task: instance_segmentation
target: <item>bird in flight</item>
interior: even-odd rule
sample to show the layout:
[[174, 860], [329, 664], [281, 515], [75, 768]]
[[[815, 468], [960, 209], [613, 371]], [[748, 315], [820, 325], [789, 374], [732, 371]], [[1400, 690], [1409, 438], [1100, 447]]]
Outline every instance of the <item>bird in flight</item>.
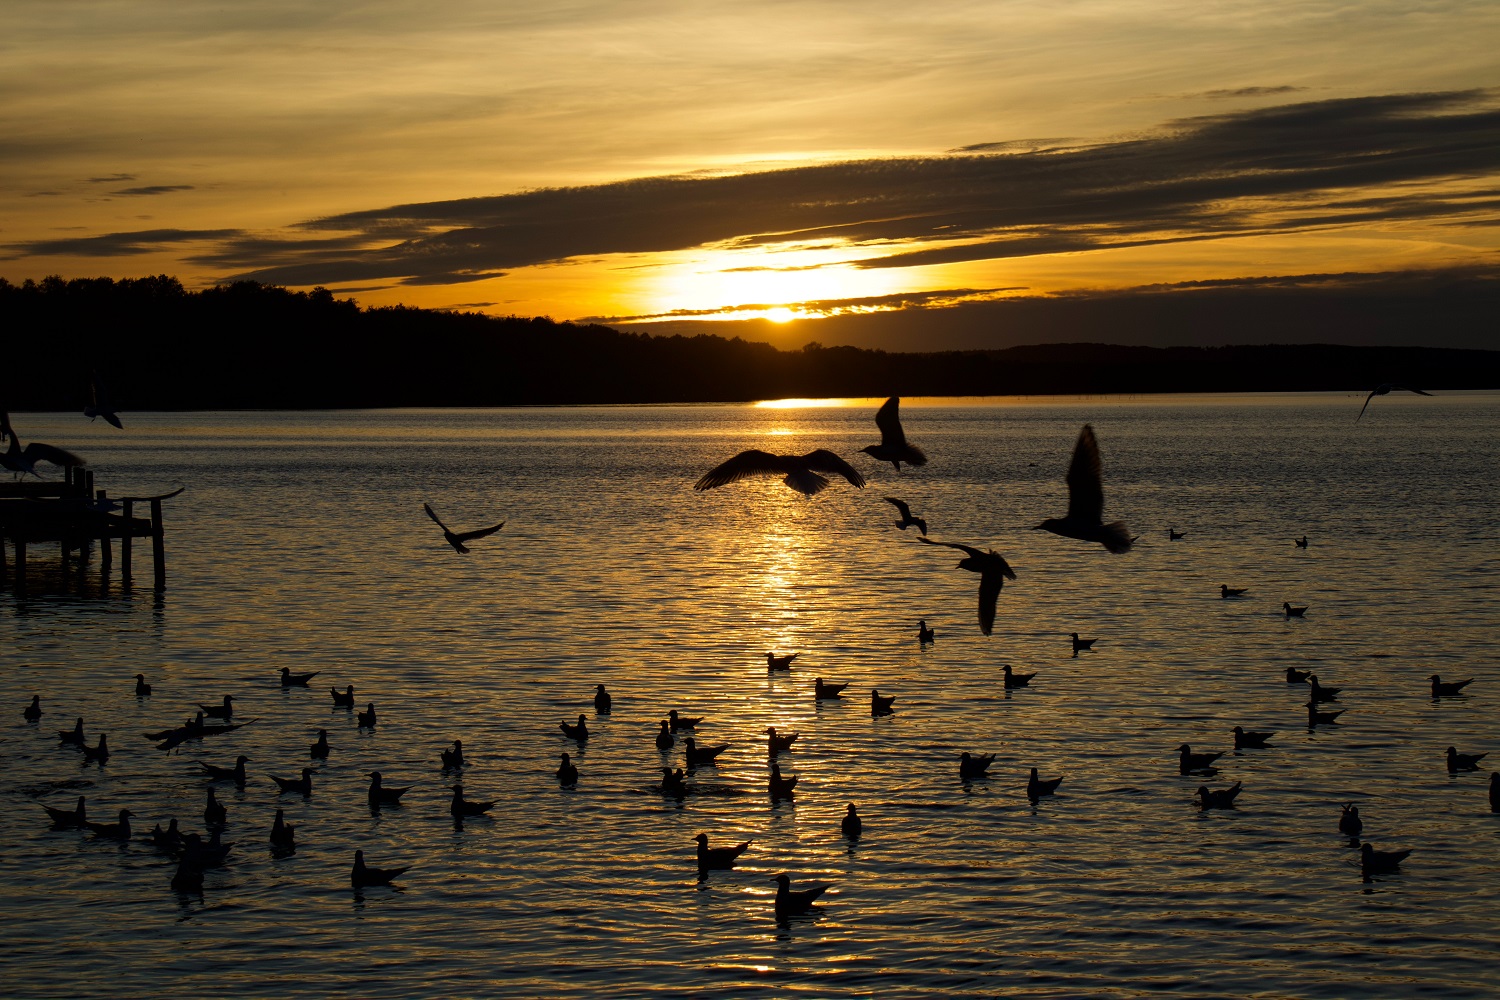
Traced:
[[1118, 521], [1106, 525], [1102, 521], [1103, 502], [1102, 467], [1099, 450], [1091, 425], [1086, 424], [1080, 432], [1066, 477], [1069, 493], [1069, 508], [1065, 518], [1048, 518], [1033, 530], [1045, 530], [1059, 535], [1102, 544], [1112, 553], [1124, 553], [1131, 549], [1132, 539], [1124, 522]]
[[916, 526], [924, 537], [927, 533], [927, 525], [925, 519], [912, 516], [909, 505], [897, 498], [891, 497], [885, 497], [885, 501], [896, 507], [902, 518], [895, 523], [903, 531], [909, 526]]
[[980, 574], [978, 605], [978, 614], [981, 631], [986, 635], [991, 634], [996, 611], [996, 603], [1005, 579], [1016, 580], [1016, 575], [1004, 558], [993, 550], [984, 551], [957, 543], [939, 542], [923, 537], [918, 541], [960, 550], [967, 555], [956, 567]]
[[38, 461], [45, 461], [58, 466], [82, 466], [87, 463], [81, 458], [63, 449], [35, 441], [23, 448], [9, 420], [8, 414], [0, 410], [0, 441], [8, 436], [10, 443], [8, 450], [0, 454], [0, 466], [22, 477], [28, 474], [39, 477], [34, 466]]
[[782, 475], [784, 485], [811, 498], [829, 486], [829, 480], [819, 473], [829, 473], [841, 476], [857, 488], [864, 488], [865, 481], [861, 474], [839, 456], [825, 449], [818, 449], [801, 456], [779, 456], [753, 449], [742, 452], [708, 472], [695, 483], [694, 489], [702, 491], [755, 476]]
[[91, 370], [89, 387], [90, 395], [90, 402], [82, 414], [92, 420], [102, 416], [107, 422], [117, 428], [123, 429], [123, 425], [110, 400], [103, 384], [96, 371]]
[[428, 504], [424, 503], [423, 507], [428, 516], [443, 530], [446, 541], [460, 554], [467, 554], [470, 550], [462, 543], [491, 535], [505, 526], [503, 521], [492, 527], [465, 532], [457, 533], [450, 531], [443, 523]]
[[901, 463], [905, 462], [912, 466], [926, 465], [927, 458], [921, 449], [907, 442], [900, 420], [899, 411], [899, 397], [892, 396], [882, 405], [875, 415], [875, 421], [882, 437], [881, 444], [864, 447], [861, 451], [880, 461], [890, 461], [899, 473]]
[[1372, 399], [1378, 395], [1386, 395], [1394, 391], [1406, 391], [1425, 396], [1432, 396], [1433, 394], [1420, 389], [1388, 383], [1382, 383], [1373, 389], [1368, 395], [1355, 422], [1359, 422]]

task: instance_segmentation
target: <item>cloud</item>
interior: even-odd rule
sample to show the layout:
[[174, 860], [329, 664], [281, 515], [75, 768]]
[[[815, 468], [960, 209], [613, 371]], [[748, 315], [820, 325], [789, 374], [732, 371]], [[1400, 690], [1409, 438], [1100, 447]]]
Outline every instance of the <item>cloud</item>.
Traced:
[[132, 174], [119, 173], [110, 175], [86, 178], [87, 183], [95, 184], [112, 183], [121, 183], [136, 180], [136, 175]]
[[5, 249], [16, 252], [8, 260], [24, 255], [49, 256], [113, 257], [136, 255], [159, 251], [165, 247], [185, 243], [229, 240], [239, 235], [240, 230], [193, 230], [159, 229], [153, 230], [108, 234], [96, 236], [22, 242], [7, 245]]
[[1216, 89], [1203, 92], [1200, 96], [1213, 99], [1274, 96], [1304, 91], [1309, 88], [1299, 86], [1281, 85], [1279, 86], [1252, 86], [1229, 89]]
[[680, 309], [662, 313], [625, 316], [599, 316], [582, 318], [577, 322], [613, 324], [646, 323], [669, 319], [710, 319], [719, 316], [758, 312], [776, 308], [793, 307], [801, 313], [815, 315], [835, 315], [856, 312], [869, 312], [948, 307], [965, 302], [985, 301], [1006, 293], [1023, 290], [1016, 287], [985, 289], [956, 289], [895, 293], [889, 295], [800, 301], [793, 303], [749, 303], [701, 309]]
[[113, 195], [132, 196], [148, 196], [182, 191], [193, 190], [194, 185], [150, 185], [145, 186], [121, 189], [109, 192]]

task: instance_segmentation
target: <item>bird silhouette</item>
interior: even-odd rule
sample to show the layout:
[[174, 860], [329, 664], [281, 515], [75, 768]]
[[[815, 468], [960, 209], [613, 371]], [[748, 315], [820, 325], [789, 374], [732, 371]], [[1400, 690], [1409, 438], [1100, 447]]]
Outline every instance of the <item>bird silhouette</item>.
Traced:
[[495, 801], [473, 801], [465, 798], [463, 784], [457, 784], [451, 787], [453, 794], [450, 804], [450, 814], [456, 818], [480, 816], [494, 807]]
[[282, 687], [299, 686], [308, 686], [310, 680], [318, 675], [320, 671], [305, 673], [293, 674], [288, 667], [282, 666], [280, 673], [280, 682]]
[[1300, 684], [1305, 683], [1310, 673], [1309, 671], [1302, 671], [1290, 666], [1286, 670], [1285, 679], [1287, 684]]
[[1308, 673], [1307, 682], [1311, 689], [1310, 700], [1314, 702], [1325, 702], [1337, 700], [1337, 696], [1343, 689], [1321, 686], [1315, 673]]
[[212, 781], [231, 781], [242, 787], [246, 782], [246, 773], [245, 764], [251, 759], [244, 755], [236, 757], [236, 762], [231, 768], [199, 761], [198, 765], [204, 774]]
[[96, 838], [128, 842], [131, 838], [131, 831], [130, 818], [135, 815], [130, 809], [120, 809], [117, 816], [117, 823], [102, 823], [83, 819], [80, 824], [90, 830]]
[[1236, 589], [1230, 588], [1226, 585], [1221, 584], [1221, 598], [1225, 599], [1242, 596], [1248, 591], [1244, 588]]
[[1319, 710], [1315, 702], [1309, 701], [1306, 705], [1308, 712], [1308, 724], [1309, 728], [1319, 725], [1328, 725], [1335, 724], [1338, 717], [1343, 714], [1345, 710], [1341, 710], [1329, 712]]
[[773, 761], [770, 766], [770, 774], [768, 780], [769, 795], [772, 799], [785, 798], [791, 798], [800, 776], [794, 775], [785, 778], [780, 772], [779, 765]]
[[75, 810], [65, 810], [43, 804], [42, 806], [51, 820], [55, 829], [83, 828], [87, 820], [85, 797], [80, 795], [77, 800]]
[[902, 461], [916, 468], [926, 464], [927, 458], [921, 449], [907, 442], [899, 415], [899, 397], [892, 396], [877, 411], [874, 419], [881, 434], [881, 444], [865, 447], [859, 450], [879, 461], [890, 461], [899, 473]]
[[373, 808], [377, 808], [382, 805], [399, 805], [400, 797], [410, 790], [410, 786], [402, 787], [390, 787], [384, 785], [382, 773], [378, 771], [373, 771], [368, 773], [370, 780], [367, 792], [367, 798], [369, 805]]
[[691, 730], [695, 729], [696, 725], [704, 721], [704, 717], [688, 717], [682, 716], [673, 708], [667, 715], [672, 731]]
[[1457, 696], [1461, 694], [1463, 688], [1472, 683], [1473, 678], [1455, 682], [1443, 682], [1438, 674], [1430, 675], [1431, 694], [1433, 698], [1448, 696]]
[[801, 890], [791, 890], [789, 877], [783, 873], [774, 877], [778, 885], [775, 901], [775, 912], [778, 917], [798, 915], [808, 912], [818, 898], [832, 886], [828, 884], [817, 884]]
[[223, 803], [218, 800], [214, 789], [211, 787], [206, 790], [206, 802], [203, 816], [206, 827], [223, 826], [227, 824], [227, 810]]
[[695, 490], [707, 490], [754, 476], [782, 475], [785, 486], [810, 498], [829, 486], [829, 480], [819, 473], [838, 474], [856, 487], [863, 488], [866, 482], [861, 474], [836, 454], [823, 448], [801, 456], [777, 456], [758, 450], [747, 450], [724, 462], [701, 477], [694, 485]]
[[1364, 827], [1357, 806], [1350, 804], [1341, 804], [1341, 813], [1337, 829], [1342, 833], [1356, 839]]
[[765, 730], [768, 737], [768, 749], [769, 755], [774, 757], [780, 753], [789, 752], [793, 743], [799, 738], [800, 733], [795, 732], [790, 734], [779, 735], [773, 725]]
[[872, 689], [871, 702], [871, 714], [877, 716], [893, 714], [892, 706], [897, 696], [883, 696], [879, 695], [878, 689]]
[[559, 722], [560, 729], [566, 737], [581, 743], [589, 738], [589, 734], [584, 715], [580, 714], [576, 725], [571, 725], [566, 722]]
[[579, 773], [577, 767], [571, 762], [570, 755], [562, 752], [560, 764], [555, 775], [562, 786], [573, 785], [577, 783]]
[[1376, 387], [1368, 394], [1359, 414], [1355, 421], [1359, 422], [1372, 399], [1376, 396], [1383, 396], [1395, 391], [1405, 391], [1424, 396], [1432, 396], [1433, 394], [1419, 389], [1388, 383], [1382, 383]]
[[1223, 789], [1210, 789], [1206, 786], [1199, 786], [1196, 793], [1200, 810], [1233, 808], [1235, 800], [1241, 790], [1242, 782], [1236, 781], [1233, 786]]
[[672, 796], [681, 800], [689, 791], [685, 781], [685, 775], [681, 768], [674, 772], [668, 768], [662, 768], [662, 778], [660, 790], [663, 795]]
[[330, 748], [326, 729], [320, 729], [318, 732], [318, 738], [316, 742], [310, 745], [310, 756], [314, 758], [323, 759], [327, 759], [330, 753]]
[[454, 740], [451, 749], [441, 749], [440, 754], [440, 759], [444, 770], [453, 770], [465, 767], [465, 761], [461, 740]]
[[863, 827], [861, 816], [857, 815], [855, 804], [849, 803], [846, 814], [841, 821], [841, 832], [846, 838], [855, 839], [861, 836]]
[[295, 827], [285, 822], [283, 809], [277, 808], [269, 838], [270, 845], [277, 850], [288, 852], [295, 850]]
[[1462, 771], [1477, 770], [1480, 762], [1488, 753], [1472, 754], [1465, 754], [1457, 752], [1455, 747], [1449, 746], [1446, 751], [1447, 770], [1451, 773]]
[[111, 755], [107, 745], [107, 734], [100, 734], [97, 746], [91, 747], [86, 745], [82, 747], [85, 762], [96, 762], [101, 764], [106, 763]]
[[1196, 771], [1210, 769], [1212, 764], [1225, 754], [1223, 752], [1201, 753], [1193, 753], [1189, 744], [1184, 743], [1178, 747], [1180, 773], [1184, 775]]
[[35, 442], [23, 447], [10, 424], [8, 414], [0, 410], [0, 440], [8, 436], [10, 441], [8, 450], [0, 453], [0, 466], [16, 474], [18, 478], [30, 475], [40, 478], [36, 471], [36, 462], [46, 462], [61, 467], [80, 467], [86, 464], [84, 460], [73, 453], [51, 445]]
[[829, 684], [820, 677], [815, 679], [815, 700], [828, 700], [841, 699], [841, 692], [848, 686], [848, 682], [840, 684]]
[[995, 758], [995, 754], [988, 754], [973, 756], [967, 751], [963, 751], [960, 756], [959, 765], [960, 781], [968, 781], [987, 777], [987, 770]]
[[684, 741], [686, 763], [689, 769], [701, 766], [715, 766], [717, 757], [728, 749], [729, 744], [724, 744], [699, 747], [693, 737], [686, 737]]
[[892, 497], [885, 497], [885, 501], [895, 506], [901, 516], [900, 520], [895, 522], [899, 529], [904, 531], [908, 526], [916, 526], [923, 537], [927, 535], [927, 523], [925, 519], [914, 517], [911, 513], [909, 506], [902, 500]]
[[992, 633], [996, 611], [996, 604], [1006, 579], [1015, 580], [1016, 574], [1003, 557], [993, 550], [982, 550], [958, 543], [940, 542], [925, 537], [918, 539], [924, 543], [957, 549], [967, 554], [955, 567], [979, 574], [980, 578], [978, 594], [978, 619], [982, 633], [988, 636]]
[[218, 706], [209, 706], [200, 704], [199, 706], [205, 716], [211, 718], [230, 719], [233, 715], [232, 696], [225, 694], [222, 704]]
[[1294, 540], [1295, 547], [1304, 548], [1304, 549], [1308, 547], [1308, 540], [1306, 534], [1300, 538]]
[[347, 686], [346, 691], [341, 693], [335, 688], [330, 688], [331, 696], [336, 707], [353, 708], [355, 704], [354, 688], [352, 684]]
[[388, 885], [395, 879], [410, 870], [411, 866], [405, 866], [398, 868], [379, 868], [368, 866], [365, 862], [362, 850], [356, 850], [351, 875], [351, 882], [355, 888], [383, 885]]
[[1069, 505], [1066, 517], [1047, 519], [1033, 529], [1047, 531], [1061, 536], [1100, 543], [1113, 553], [1124, 553], [1131, 549], [1132, 539], [1124, 522], [1118, 521], [1107, 525], [1102, 522], [1103, 500], [1101, 457], [1092, 427], [1086, 424], [1080, 432], [1066, 477], [1069, 494]]
[[1002, 665], [1004, 689], [1009, 690], [1028, 686], [1031, 680], [1036, 676], [1036, 672], [1025, 674], [1015, 673], [1009, 664]]
[[1266, 741], [1276, 734], [1269, 732], [1248, 731], [1239, 726], [1235, 726], [1232, 731], [1234, 738], [1234, 746], [1236, 750], [1247, 749], [1263, 749], [1269, 746]]
[[312, 791], [312, 778], [313, 770], [309, 768], [302, 768], [300, 778], [294, 779], [286, 779], [272, 775], [272, 780], [278, 785], [280, 793], [292, 793], [310, 796]]
[[919, 643], [923, 644], [932, 643], [936, 635], [935, 630], [928, 627], [925, 619], [919, 619], [919, 634], [918, 632]]
[[357, 728], [374, 729], [377, 723], [377, 714], [373, 702], [368, 702], [366, 710], [357, 713]]
[[672, 749], [675, 744], [675, 739], [670, 728], [669, 720], [661, 720], [660, 725], [660, 730], [655, 739], [655, 743], [658, 749], [662, 751], [667, 751]]
[[1376, 851], [1370, 843], [1366, 842], [1361, 845], [1361, 866], [1364, 876], [1393, 872], [1412, 853], [1411, 849], [1395, 851]]
[[500, 530], [505, 525], [504, 521], [491, 527], [458, 533], [453, 532], [447, 528], [428, 504], [424, 503], [423, 508], [429, 518], [438, 525], [443, 532], [445, 539], [456, 552], [465, 555], [471, 551], [464, 543], [488, 536]]
[[612, 697], [606, 690], [603, 683], [596, 685], [596, 691], [594, 697], [594, 704], [597, 715], [611, 714], [612, 709]]
[[77, 717], [73, 730], [67, 731], [58, 731], [58, 737], [61, 744], [70, 745], [81, 747], [85, 745], [85, 738], [82, 717]]
[[696, 844], [697, 863], [700, 870], [730, 870], [735, 862], [748, 848], [753, 841], [745, 841], [734, 846], [709, 848], [708, 843], [708, 836], [702, 832], [695, 837]]
[[790, 670], [792, 663], [801, 653], [795, 653], [779, 656], [767, 651], [766, 655], [768, 670], [774, 671], [781, 670]]
[[1291, 605], [1287, 602], [1283, 602], [1283, 609], [1286, 618], [1290, 618], [1295, 617], [1300, 618], [1304, 617], [1306, 611], [1309, 610], [1307, 606], [1296, 607]]
[[41, 717], [43, 713], [41, 708], [39, 695], [34, 694], [32, 700], [23, 711], [23, 718], [28, 722], [37, 722]]
[[109, 398], [102, 381], [96, 371], [91, 370], [89, 385], [90, 401], [82, 413], [92, 420], [101, 416], [110, 424], [119, 429], [123, 429], [123, 425]]
[[1174, 528], [1169, 528], [1169, 540], [1179, 540], [1185, 537], [1185, 532], [1179, 532]]
[[1091, 651], [1097, 639], [1081, 639], [1078, 633], [1069, 633], [1072, 645], [1073, 656], [1076, 657], [1079, 652], [1084, 651]]
[[1027, 787], [1027, 795], [1034, 803], [1040, 796], [1053, 794], [1063, 779], [1061, 777], [1043, 780], [1039, 778], [1038, 768], [1032, 767], [1030, 771]]

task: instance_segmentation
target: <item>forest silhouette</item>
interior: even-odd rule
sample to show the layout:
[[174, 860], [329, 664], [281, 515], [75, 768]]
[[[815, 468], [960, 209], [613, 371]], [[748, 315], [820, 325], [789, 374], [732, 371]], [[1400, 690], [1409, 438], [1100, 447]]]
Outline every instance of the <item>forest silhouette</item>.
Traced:
[[1153, 348], [1092, 343], [1048, 344], [995, 350], [904, 353], [811, 344], [797, 351], [713, 335], [659, 336], [537, 318], [503, 317], [396, 306], [364, 308], [321, 287], [308, 292], [244, 281], [191, 292], [169, 275], [133, 279], [46, 279], [15, 284], [0, 278], [0, 320], [8, 331], [0, 409], [57, 411], [86, 403], [89, 370], [99, 371], [120, 410], [346, 408], [744, 401], [790, 397], [1364, 390], [1388, 380], [1434, 389], [1500, 388], [1500, 351], [1328, 345], [1275, 345]]

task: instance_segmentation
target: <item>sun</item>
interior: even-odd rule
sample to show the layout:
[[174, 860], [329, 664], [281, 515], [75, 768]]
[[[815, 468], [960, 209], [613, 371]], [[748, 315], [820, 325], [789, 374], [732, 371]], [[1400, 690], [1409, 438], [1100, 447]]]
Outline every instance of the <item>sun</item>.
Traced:
[[766, 309], [760, 317], [773, 323], [782, 324], [790, 322], [798, 316], [797, 312], [790, 308], [781, 306]]

